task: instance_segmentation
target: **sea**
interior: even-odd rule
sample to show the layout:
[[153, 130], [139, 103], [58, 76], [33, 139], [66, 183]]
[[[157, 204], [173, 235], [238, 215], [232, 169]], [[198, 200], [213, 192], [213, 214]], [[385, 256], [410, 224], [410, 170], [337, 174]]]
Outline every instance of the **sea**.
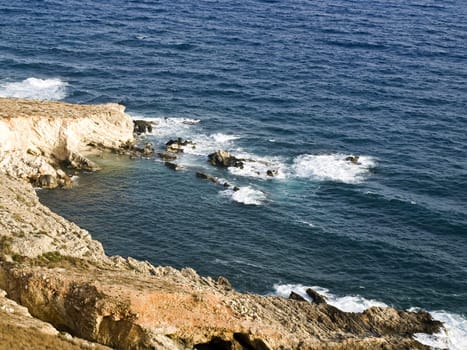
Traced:
[[[245, 0], [241, 1], [207, 0], [193, 1], [117, 0], [101, 1], [79, 0], [0, 0], [0, 96], [96, 104], [118, 101], [133, 118], [154, 121], [154, 131], [140, 137], [140, 143], [152, 143], [160, 152], [167, 141], [180, 137], [194, 142], [195, 147], [187, 147], [175, 162], [184, 168], [174, 172], [155, 156], [133, 160], [108, 154], [96, 160], [104, 167], [99, 173], [79, 173], [71, 190], [37, 190], [43, 204], [90, 231], [93, 237], [102, 242], [107, 254], [128, 256], [178, 268], [191, 267], [204, 276], [225, 276], [238, 291], [286, 296], [293, 290], [302, 293], [309, 286], [328, 296], [331, 303], [346, 311], [360, 312], [373, 305], [427, 310], [447, 328], [436, 336], [416, 335], [419, 340], [435, 348], [467, 350], [467, 3], [463, 0]], [[207, 163], [209, 153], [225, 149], [238, 158], [247, 159], [243, 168], [218, 168]], [[199, 171], [233, 184], [228, 188], [196, 177]], [[347, 158], [359, 156], [354, 163]]]

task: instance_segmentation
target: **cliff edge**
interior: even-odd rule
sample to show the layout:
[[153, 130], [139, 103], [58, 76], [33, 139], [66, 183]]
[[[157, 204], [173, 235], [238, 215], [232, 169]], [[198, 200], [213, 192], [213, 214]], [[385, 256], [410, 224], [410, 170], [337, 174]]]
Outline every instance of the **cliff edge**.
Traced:
[[[158, 267], [131, 258], [107, 257], [99, 241], [94, 241], [88, 232], [52, 212], [38, 201], [33, 186], [42, 176], [51, 175], [59, 180], [63, 165], [70, 167], [88, 164], [85, 155], [94, 149], [117, 148], [133, 141], [133, 124], [120, 105], [81, 106], [55, 102], [42, 102], [0, 98], [0, 349], [12, 348], [97, 348], [107, 346], [118, 349], [220, 349], [224, 350], [315, 349], [429, 349], [413, 339], [413, 333], [435, 333], [443, 326], [427, 313], [374, 307], [362, 313], [348, 313], [338, 310], [312, 291], [313, 302], [308, 302], [296, 295], [287, 298], [238, 293], [223, 276], [216, 279], [200, 276], [190, 268], [179, 270], [168, 267]], [[21, 336], [30, 336], [31, 341], [23, 346]], [[78, 162], [77, 154], [85, 160]]]

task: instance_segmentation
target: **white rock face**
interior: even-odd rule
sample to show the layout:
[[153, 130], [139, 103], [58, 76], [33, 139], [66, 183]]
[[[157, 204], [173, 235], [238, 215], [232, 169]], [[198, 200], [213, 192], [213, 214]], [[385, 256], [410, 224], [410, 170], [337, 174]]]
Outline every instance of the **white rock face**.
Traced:
[[92, 150], [91, 144], [106, 148], [116, 148], [129, 141], [133, 141], [133, 126], [131, 118], [124, 113], [124, 106], [116, 104], [94, 105], [77, 105], [48, 101], [38, 101], [8, 98], [0, 98], [0, 172], [19, 178], [29, 178], [44, 175], [50, 175], [57, 176], [56, 171], [57, 163], [61, 161], [70, 161], [74, 158], [79, 158]]

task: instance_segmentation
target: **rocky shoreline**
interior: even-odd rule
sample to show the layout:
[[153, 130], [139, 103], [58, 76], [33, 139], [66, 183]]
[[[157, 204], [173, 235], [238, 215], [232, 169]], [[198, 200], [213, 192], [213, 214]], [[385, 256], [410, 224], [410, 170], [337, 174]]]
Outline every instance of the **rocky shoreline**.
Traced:
[[[135, 156], [155, 153], [151, 145], [136, 147], [133, 131], [146, 132], [149, 125], [135, 124], [120, 105], [112, 104], [96, 106], [0, 98], [0, 349], [54, 349], [104, 349], [108, 347], [119, 349], [257, 349], [429, 349], [412, 338], [415, 333], [435, 333], [443, 326], [426, 312], [411, 312], [389, 308], [373, 307], [362, 313], [345, 313], [330, 305], [318, 294], [310, 289], [311, 303], [294, 294], [287, 298], [238, 293], [222, 275], [216, 279], [200, 276], [190, 268], [179, 270], [169, 267], [159, 267], [130, 258], [110, 257], [105, 254], [102, 245], [91, 237], [89, 233], [51, 211], [39, 202], [33, 186], [42, 185], [46, 187], [67, 186], [70, 177], [76, 169], [96, 170], [99, 166], [88, 160], [87, 154], [109, 151]], [[219, 153], [211, 157], [212, 165], [240, 166], [241, 160]], [[165, 154], [169, 163], [172, 156], [167, 148], [160, 154]], [[172, 150], [185, 141], [166, 145]], [[207, 175], [200, 173], [199, 177], [215, 182]]]

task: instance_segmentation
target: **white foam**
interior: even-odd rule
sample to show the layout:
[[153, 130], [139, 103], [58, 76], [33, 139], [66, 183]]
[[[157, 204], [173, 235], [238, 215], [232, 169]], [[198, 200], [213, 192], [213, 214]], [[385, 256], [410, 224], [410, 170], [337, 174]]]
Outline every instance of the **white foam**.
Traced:
[[328, 180], [353, 184], [362, 182], [368, 176], [370, 169], [376, 166], [376, 162], [372, 157], [364, 156], [360, 156], [357, 164], [350, 162], [345, 159], [350, 155], [338, 154], [328, 154], [326, 155], [300, 155], [294, 159], [293, 170], [296, 176], [302, 178], [315, 178], [321, 180]]
[[240, 136], [236, 135], [232, 135], [220, 133], [216, 133], [211, 135], [211, 136], [214, 140], [214, 141], [220, 144], [224, 144], [234, 140], [236, 140], [240, 138]]
[[266, 199], [266, 196], [264, 192], [255, 189], [249, 186], [241, 187], [238, 191], [234, 191], [231, 189], [224, 190], [219, 193], [223, 196], [230, 197], [234, 201], [247, 205], [262, 205]]
[[193, 154], [201, 156], [206, 156], [211, 153], [215, 152], [220, 149], [230, 149], [234, 147], [233, 141], [239, 139], [241, 136], [221, 133], [217, 133], [209, 135], [204, 134], [200, 133], [192, 136], [191, 138], [197, 147], [185, 150], [185, 153]]
[[[467, 349], [467, 319], [463, 316], [443, 311], [434, 311], [429, 313], [434, 319], [442, 322], [445, 328], [438, 333], [432, 335], [420, 333], [414, 335], [414, 338], [421, 343], [435, 349], [463, 350]], [[382, 307], [386, 307], [387, 305], [379, 301], [364, 298], [360, 296], [349, 296], [339, 297], [329, 292], [329, 290], [321, 287], [309, 287], [299, 284], [275, 284], [273, 294], [288, 297], [292, 291], [300, 295], [309, 301], [313, 301], [306, 293], [306, 289], [310, 288], [323, 295], [328, 298], [328, 303], [345, 312], [362, 312], [370, 307], [377, 306]], [[420, 309], [412, 308], [408, 311], [417, 311]]]
[[439, 348], [453, 350], [463, 350], [467, 349], [467, 319], [463, 316], [442, 311], [429, 312], [435, 320], [441, 321], [444, 325], [445, 329], [436, 334], [431, 335], [420, 333], [415, 335], [414, 338], [421, 343], [436, 349]]
[[0, 97], [9, 97], [44, 100], [60, 100], [66, 98], [66, 93], [67, 83], [57, 78], [53, 79], [40, 79], [31, 77], [19, 82], [9, 82], [0, 84]]
[[[243, 163], [243, 168], [231, 167], [228, 168], [229, 172], [235, 175], [256, 178], [265, 179], [269, 179], [274, 178], [283, 179], [287, 177], [287, 167], [281, 157], [277, 157], [269, 156], [262, 157], [255, 155], [247, 153], [234, 153], [234, 156], [239, 159], [246, 159]], [[267, 174], [268, 170], [275, 172], [274, 177], [268, 176]]]
[[360, 296], [349, 296], [339, 297], [330, 293], [328, 289], [316, 286], [310, 287], [299, 284], [274, 284], [275, 294], [286, 297], [288, 297], [292, 291], [302, 296], [307, 300], [311, 301], [310, 297], [306, 293], [306, 289], [310, 288], [327, 298], [328, 303], [345, 312], [362, 312], [370, 307], [376, 306], [385, 307], [388, 305], [378, 301], [364, 298]]

